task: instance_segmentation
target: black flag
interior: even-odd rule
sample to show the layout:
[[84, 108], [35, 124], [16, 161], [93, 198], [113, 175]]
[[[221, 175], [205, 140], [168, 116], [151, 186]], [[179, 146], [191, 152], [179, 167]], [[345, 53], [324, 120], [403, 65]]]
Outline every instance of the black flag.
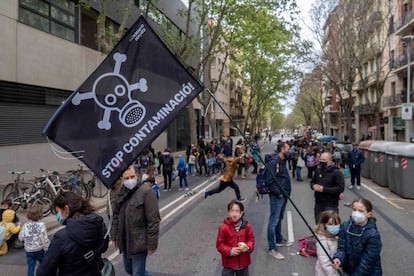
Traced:
[[106, 58], [86, 80], [60, 107], [52, 117], [42, 133], [76, 157], [82, 156], [82, 160], [102, 181], [107, 187], [111, 187], [119, 178], [125, 169], [134, 162], [141, 151], [153, 141], [162, 132], [184, 107], [190, 103], [203, 89], [203, 85], [188, 72], [167, 48], [142, 16], [136, 22]]

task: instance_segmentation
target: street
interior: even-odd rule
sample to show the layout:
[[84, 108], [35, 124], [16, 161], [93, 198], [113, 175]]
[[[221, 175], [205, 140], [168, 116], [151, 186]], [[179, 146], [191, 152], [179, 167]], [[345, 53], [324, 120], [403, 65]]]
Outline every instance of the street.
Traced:
[[[162, 218], [158, 249], [155, 254], [147, 258], [147, 269], [153, 276], [170, 275], [221, 275], [221, 257], [215, 247], [216, 238], [219, 227], [227, 215], [227, 203], [236, 197], [234, 191], [229, 188], [204, 200], [204, 190], [217, 186], [220, 175], [208, 176], [192, 176], [188, 178], [193, 195], [186, 196], [184, 192], [178, 192], [178, 178], [173, 184], [173, 191], [161, 193], [159, 204]], [[360, 197], [368, 198], [374, 205], [374, 213], [383, 243], [382, 254], [383, 275], [412, 275], [414, 252], [414, 201], [403, 199], [367, 179], [363, 179], [362, 190], [348, 190], [349, 180], [346, 180], [345, 197], [340, 203], [340, 215], [343, 222], [351, 215], [351, 209], [346, 204]], [[267, 241], [267, 226], [269, 211], [267, 195], [257, 200], [255, 190], [255, 175], [249, 174], [247, 179], [234, 179], [239, 185], [243, 196], [247, 199], [244, 203], [245, 207], [245, 217], [252, 226], [255, 234], [255, 249], [252, 255], [252, 264], [249, 269], [251, 275], [314, 275], [315, 257], [304, 257], [297, 254], [296, 242], [290, 247], [279, 247], [281, 253], [285, 256], [285, 260], [277, 260], [268, 254]], [[300, 182], [292, 180], [292, 200], [309, 224], [313, 228], [313, 193], [310, 189], [308, 181]], [[310, 232], [292, 204], [288, 203], [283, 224], [283, 234], [287, 240], [297, 241], [301, 237], [309, 236]], [[2, 275], [23, 275], [27, 272], [24, 250], [11, 249], [7, 255], [0, 257]], [[106, 254], [115, 266], [117, 275], [126, 275], [123, 268], [121, 256], [111, 247]], [[273, 151], [278, 137], [273, 137], [272, 144], [264, 143], [262, 149], [262, 155]], [[305, 176], [306, 168], [301, 173]], [[101, 215], [106, 216], [104, 210]]]

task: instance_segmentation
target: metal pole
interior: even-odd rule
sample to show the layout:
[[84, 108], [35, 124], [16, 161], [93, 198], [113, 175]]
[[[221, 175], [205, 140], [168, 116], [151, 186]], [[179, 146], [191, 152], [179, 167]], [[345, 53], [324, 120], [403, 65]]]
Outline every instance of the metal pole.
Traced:
[[[412, 39], [411, 37], [408, 42], [407, 40], [406, 46], [407, 48], [407, 96], [406, 103], [409, 104], [410, 102], [410, 95], [411, 73], [410, 67], [411, 60], [410, 55], [410, 51]], [[405, 140], [408, 144], [410, 141], [410, 131], [411, 119], [405, 121]]]

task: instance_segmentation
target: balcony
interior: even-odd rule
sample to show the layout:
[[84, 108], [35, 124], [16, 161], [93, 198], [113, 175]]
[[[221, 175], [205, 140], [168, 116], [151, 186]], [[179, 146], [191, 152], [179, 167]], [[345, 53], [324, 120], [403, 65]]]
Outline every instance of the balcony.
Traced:
[[358, 114], [363, 114], [372, 113], [372, 112], [370, 104], [363, 104], [361, 105], [355, 106], [354, 108], [354, 112]]
[[[408, 64], [407, 55], [398, 55], [400, 56], [394, 55], [396, 56], [391, 57], [390, 63], [390, 67], [391, 71], [398, 70], [396, 71], [400, 71]], [[413, 49], [411, 49], [410, 57], [411, 61], [411, 65], [413, 61], [414, 63], [414, 54]]]
[[[407, 101], [407, 97], [406, 90], [401, 90], [401, 94], [399, 95], [402, 103], [406, 103]], [[414, 102], [414, 91], [411, 90], [410, 93], [410, 102]]]
[[398, 35], [402, 35], [406, 33], [404, 32], [409, 32], [411, 28], [410, 28], [414, 23], [414, 13], [411, 11], [405, 11], [399, 19], [394, 25], [395, 34]]
[[383, 100], [383, 107], [392, 107], [397, 106], [402, 104], [402, 98], [401, 94], [397, 94], [399, 95], [384, 97]]

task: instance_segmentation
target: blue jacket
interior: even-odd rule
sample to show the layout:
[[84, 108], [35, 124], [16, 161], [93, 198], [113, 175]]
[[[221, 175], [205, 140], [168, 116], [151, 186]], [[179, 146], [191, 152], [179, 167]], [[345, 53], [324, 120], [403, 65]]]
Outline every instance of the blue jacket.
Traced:
[[[291, 192], [291, 183], [289, 173], [286, 167], [286, 159], [282, 160], [279, 156], [275, 156], [275, 157], [266, 163], [266, 168], [264, 176], [265, 182], [269, 189], [269, 193], [274, 194], [278, 196], [282, 195], [286, 196], [282, 193], [281, 187], [285, 190], [289, 196]], [[271, 169], [275, 177], [270, 172]]]
[[365, 159], [362, 151], [358, 149], [354, 150], [354, 149], [350, 151], [349, 152], [347, 158], [347, 162], [350, 168], [359, 167], [363, 163]]
[[[333, 258], [339, 258], [344, 272], [345, 272], [351, 276], [360, 276], [365, 275], [374, 276], [378, 276], [382, 275], [381, 259], [380, 254], [382, 247], [380, 236], [376, 226], [375, 220], [369, 219], [367, 224], [364, 226], [359, 226], [353, 223], [352, 219], [347, 220], [341, 226], [339, 234], [338, 247], [337, 251]], [[355, 233], [353, 235], [349, 233]], [[363, 234], [360, 237], [359, 234]]]

